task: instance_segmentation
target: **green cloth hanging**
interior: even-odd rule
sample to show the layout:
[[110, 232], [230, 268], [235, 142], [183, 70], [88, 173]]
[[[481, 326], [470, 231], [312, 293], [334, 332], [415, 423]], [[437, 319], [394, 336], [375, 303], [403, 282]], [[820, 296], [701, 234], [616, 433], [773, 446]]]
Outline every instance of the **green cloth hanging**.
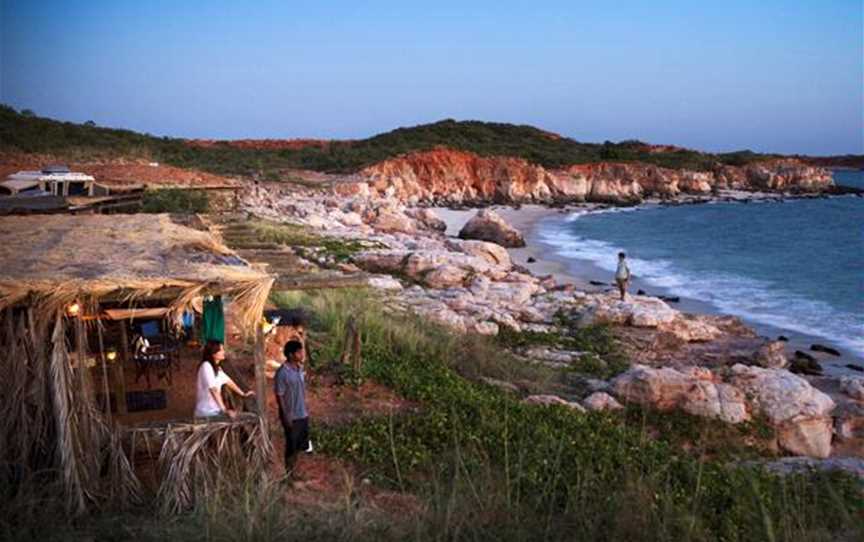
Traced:
[[211, 301], [205, 300], [203, 304], [202, 325], [202, 339], [204, 342], [209, 341], [217, 341], [224, 344], [225, 340], [225, 327], [223, 305], [221, 296], [215, 296]]

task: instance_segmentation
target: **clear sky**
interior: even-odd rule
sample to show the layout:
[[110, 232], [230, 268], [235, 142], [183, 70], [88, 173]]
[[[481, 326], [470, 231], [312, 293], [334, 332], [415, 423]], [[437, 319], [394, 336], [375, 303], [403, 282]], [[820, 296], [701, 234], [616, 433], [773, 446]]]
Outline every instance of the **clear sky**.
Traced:
[[864, 25], [861, 0], [583, 1], [437, 0], [433, 2], [396, 1], [188, 0], [0, 0], [0, 102], [55, 118], [137, 130], [159, 135], [214, 138], [358, 138], [394, 128], [448, 118], [485, 120], [531, 124], [584, 141], [639, 139], [716, 151], [746, 148], [787, 153], [864, 153]]

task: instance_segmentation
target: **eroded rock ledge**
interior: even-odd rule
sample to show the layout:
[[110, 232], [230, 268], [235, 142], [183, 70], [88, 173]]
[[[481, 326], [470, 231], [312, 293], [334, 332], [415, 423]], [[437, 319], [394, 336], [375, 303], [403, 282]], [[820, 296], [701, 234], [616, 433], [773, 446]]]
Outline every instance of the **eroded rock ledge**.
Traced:
[[685, 194], [708, 195], [719, 190], [776, 191], [799, 193], [816, 193], [832, 189], [833, 181], [830, 172], [795, 159], [781, 159], [755, 163], [740, 167], [717, 164], [709, 171], [676, 170], [643, 163], [621, 163], [605, 162], [571, 166], [563, 169], [553, 170], [513, 157], [482, 157], [468, 152], [439, 148], [428, 151], [411, 153], [375, 164], [361, 171], [361, 181], [342, 185], [338, 189], [341, 195], [352, 196], [393, 198], [410, 205], [501, 203], [601, 202], [620, 204], [635, 204], [647, 197], [670, 198]]

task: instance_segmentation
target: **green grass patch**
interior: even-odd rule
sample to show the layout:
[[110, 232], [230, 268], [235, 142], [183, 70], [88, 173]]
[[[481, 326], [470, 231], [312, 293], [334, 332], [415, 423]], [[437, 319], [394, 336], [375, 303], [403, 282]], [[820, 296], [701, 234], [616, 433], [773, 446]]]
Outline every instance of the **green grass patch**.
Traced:
[[185, 214], [206, 213], [209, 208], [209, 197], [205, 191], [174, 188], [162, 188], [145, 191], [142, 204], [142, 211], [146, 213], [168, 213]]
[[559, 332], [541, 332], [526, 330], [517, 332], [503, 325], [495, 339], [503, 347], [511, 349], [525, 349], [535, 347], [545, 347], [563, 350], [585, 352], [570, 368], [573, 372], [604, 379], [608, 379], [626, 370], [628, 366], [618, 347], [614, 335], [608, 326], [596, 325], [580, 328], [559, 317], [557, 324], [565, 331]]
[[[510, 395], [462, 377], [459, 368], [472, 364], [459, 338], [415, 318], [385, 316], [374, 299], [357, 293], [328, 293], [277, 297], [278, 304], [311, 306], [318, 316], [316, 327], [334, 338], [323, 350], [335, 358], [346, 319], [352, 314], [358, 318], [363, 334], [364, 374], [422, 405], [421, 414], [366, 419], [347, 426], [319, 429], [318, 442], [324, 452], [362, 463], [376, 481], [422, 494], [445, 508], [460, 506], [475, 520], [452, 523], [482, 539], [498, 534], [527, 535], [524, 526], [554, 538], [609, 540], [828, 540], [837, 533], [852, 533], [862, 512], [861, 489], [846, 477], [818, 475], [780, 478], [758, 470], [737, 468], [703, 458], [709, 451], [700, 446], [700, 437], [706, 434], [695, 419], [687, 419], [680, 436], [694, 441], [687, 451], [679, 448], [679, 439], [647, 434], [645, 422], [607, 414], [582, 415], [565, 408], [526, 405]], [[682, 421], [670, 417], [669, 425], [676, 426]], [[456, 490], [467, 492], [454, 498]]]
[[292, 247], [319, 248], [326, 254], [341, 262], [348, 261], [354, 255], [359, 252], [380, 246], [379, 244], [361, 240], [323, 236], [312, 232], [302, 225], [280, 223], [257, 220], [250, 223], [252, 230], [251, 236], [258, 242], [281, 244]]

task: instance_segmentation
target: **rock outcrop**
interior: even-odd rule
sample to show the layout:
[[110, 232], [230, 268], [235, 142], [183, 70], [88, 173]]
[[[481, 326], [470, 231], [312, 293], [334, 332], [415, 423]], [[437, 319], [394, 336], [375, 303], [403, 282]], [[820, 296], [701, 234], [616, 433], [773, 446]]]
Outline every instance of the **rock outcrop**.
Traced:
[[525, 247], [525, 241], [521, 233], [510, 225], [499, 215], [491, 209], [482, 209], [463, 226], [459, 233], [459, 237], [463, 239], [471, 239], [492, 242], [507, 248]]
[[592, 411], [620, 410], [624, 408], [613, 396], [601, 391], [597, 391], [592, 394], [583, 400], [583, 405], [587, 410]]
[[738, 364], [733, 367], [728, 381], [722, 381], [719, 375], [703, 368], [691, 367], [680, 370], [669, 367], [655, 368], [637, 364], [613, 381], [614, 393], [619, 399], [662, 410], [679, 409], [694, 415], [719, 419], [732, 424], [750, 420], [752, 413], [760, 413], [776, 430], [779, 447], [789, 452], [810, 457], [825, 458], [831, 454], [834, 402], [829, 396], [810, 385], [806, 380], [781, 369], [768, 369]]
[[577, 402], [571, 402], [555, 395], [531, 395], [523, 399], [522, 403], [529, 404], [551, 406], [560, 405], [581, 412], [585, 412], [585, 408]]
[[365, 168], [360, 174], [363, 181], [342, 185], [337, 189], [344, 195], [356, 195], [376, 197], [394, 197], [408, 204], [457, 204], [487, 202], [497, 203], [603, 202], [620, 204], [637, 203], [647, 197], [670, 198], [685, 194], [706, 195], [719, 190], [817, 192], [829, 189], [834, 185], [830, 171], [793, 159], [781, 159], [755, 163], [740, 167], [717, 164], [707, 171], [676, 170], [643, 163], [596, 163], [575, 165], [554, 171], [513, 157], [484, 157], [468, 152], [437, 148], [432, 150], [411, 153], [384, 161]]
[[695, 367], [679, 370], [670, 367], [654, 368], [641, 365], [637, 365], [613, 380], [613, 388], [617, 396], [622, 400], [662, 410], [680, 409], [694, 415], [719, 419], [729, 423], [739, 423], [750, 419], [744, 394], [732, 386], [721, 382], [710, 370]]
[[781, 447], [793, 453], [813, 457], [824, 458], [830, 456], [833, 424], [831, 413], [835, 406], [834, 402], [829, 396], [813, 387], [803, 378], [781, 369], [768, 369], [738, 364], [733, 367], [731, 383], [745, 392], [753, 404], [778, 431], [778, 439]]

